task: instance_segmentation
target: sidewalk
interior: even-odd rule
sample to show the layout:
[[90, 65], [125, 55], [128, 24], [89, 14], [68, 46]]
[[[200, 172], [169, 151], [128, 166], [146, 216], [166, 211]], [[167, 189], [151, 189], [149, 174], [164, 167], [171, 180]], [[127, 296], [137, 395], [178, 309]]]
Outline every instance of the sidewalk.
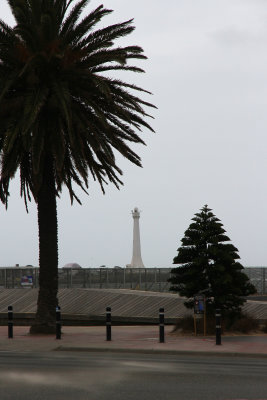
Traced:
[[253, 355], [259, 357], [267, 357], [267, 335], [243, 336], [222, 336], [222, 345], [219, 346], [215, 344], [215, 337], [190, 337], [176, 336], [171, 334], [172, 326], [165, 326], [165, 343], [159, 343], [159, 328], [156, 326], [116, 326], [112, 327], [112, 341], [107, 343], [105, 326], [82, 327], [72, 326], [62, 327], [62, 340], [56, 340], [54, 336], [37, 335], [33, 336], [28, 334], [29, 327], [14, 327], [14, 339], [8, 339], [7, 334], [7, 327], [0, 326], [0, 353], [4, 351], [24, 352], [63, 351], [118, 351], [123, 352], [158, 353], [173, 354], [196, 353], [211, 355], [213, 354], [246, 356]]

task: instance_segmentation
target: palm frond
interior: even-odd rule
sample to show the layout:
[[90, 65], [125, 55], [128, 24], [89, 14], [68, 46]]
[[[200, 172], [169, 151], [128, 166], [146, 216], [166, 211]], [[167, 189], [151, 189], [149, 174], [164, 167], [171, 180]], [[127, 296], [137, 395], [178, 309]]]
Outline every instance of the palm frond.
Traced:
[[119, 47], [115, 46], [116, 40], [131, 34], [135, 28], [132, 19], [124, 22], [97, 29], [96, 24], [113, 11], [101, 5], [82, 18], [82, 13], [90, 0], [8, 0], [12, 12], [17, 20], [13, 29], [0, 20], [0, 124], [0, 145], [1, 163], [0, 198], [6, 205], [9, 194], [9, 182], [20, 169], [21, 193], [27, 206], [32, 194], [36, 202], [43, 180], [47, 159], [51, 163], [54, 176], [56, 193], [59, 197], [64, 184], [68, 189], [72, 201], [79, 200], [74, 190], [75, 184], [86, 192], [91, 179], [98, 181], [103, 192], [106, 184], [111, 183], [118, 187], [123, 184], [121, 178], [122, 172], [117, 162], [117, 152], [134, 164], [141, 167], [141, 159], [130, 147], [131, 143], [145, 145], [144, 141], [140, 134], [143, 128], [154, 131], [146, 119], [151, 116], [145, 110], [155, 106], [135, 94], [152, 93], [140, 87], [122, 80], [108, 77], [108, 72], [121, 72], [144, 73], [143, 68], [129, 64], [132, 59], [146, 59], [142, 47], [134, 45]]
[[[85, 6], [88, 4], [89, 0], [80, 0], [73, 8], [62, 24], [60, 31], [60, 35], [63, 36], [67, 34], [67, 32], [72, 30], [77, 22]], [[64, 10], [65, 11], [64, 15], [72, 2], [72, 0], [70, 0], [68, 4], [66, 6]]]

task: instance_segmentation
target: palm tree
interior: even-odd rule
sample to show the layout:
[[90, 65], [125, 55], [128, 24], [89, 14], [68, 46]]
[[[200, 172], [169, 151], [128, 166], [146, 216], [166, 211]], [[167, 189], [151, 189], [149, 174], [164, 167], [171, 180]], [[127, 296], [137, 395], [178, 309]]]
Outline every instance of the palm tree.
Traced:
[[[131, 20], [98, 29], [94, 27], [103, 17], [112, 12], [101, 5], [81, 19], [81, 14], [90, 0], [7, 0], [17, 24], [12, 28], [0, 20], [0, 140], [1, 162], [0, 195], [2, 201], [7, 207], [10, 180], [20, 171], [21, 191], [26, 207], [32, 196], [37, 205], [39, 234], [39, 264], [40, 268], [38, 300], [36, 318], [30, 332], [54, 332], [58, 285], [57, 276], [58, 259], [57, 230], [57, 201], [63, 186], [67, 186], [71, 200], [79, 200], [73, 189], [73, 183], [87, 192], [88, 182], [91, 178], [99, 182], [104, 193], [104, 185], [110, 182], [119, 188], [122, 172], [116, 162], [114, 150], [136, 165], [141, 166], [140, 157], [128, 146], [128, 142], [145, 144], [136, 132], [145, 127], [153, 131], [145, 120], [148, 115], [143, 108], [153, 105], [139, 98], [137, 93], [146, 92], [142, 88], [115, 78], [114, 71], [144, 72], [141, 68], [127, 64], [130, 59], [145, 59], [142, 49], [138, 46], [116, 47], [113, 42], [131, 33], [134, 29]], [[110, 70], [113, 77], [107, 75]]]

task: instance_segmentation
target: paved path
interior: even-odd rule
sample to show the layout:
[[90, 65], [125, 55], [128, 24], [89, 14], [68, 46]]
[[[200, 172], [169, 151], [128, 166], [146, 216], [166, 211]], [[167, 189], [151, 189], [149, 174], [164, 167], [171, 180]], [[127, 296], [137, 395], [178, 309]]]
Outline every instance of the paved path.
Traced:
[[222, 337], [222, 346], [216, 346], [214, 337], [187, 337], [177, 336], [171, 333], [172, 326], [165, 326], [165, 343], [159, 343], [158, 330], [158, 326], [116, 326], [112, 327], [112, 342], [106, 342], [105, 330], [105, 326], [81, 327], [63, 327], [63, 334], [61, 340], [56, 340], [54, 336], [37, 335], [33, 336], [28, 334], [29, 327], [14, 327], [14, 339], [8, 339], [7, 334], [7, 327], [0, 326], [0, 351], [31, 352], [60, 350], [79, 351], [128, 351], [148, 353], [159, 352], [174, 354], [177, 353], [191, 352], [204, 354], [247, 355], [255, 355], [267, 358], [267, 335], [243, 336], [232, 336]]

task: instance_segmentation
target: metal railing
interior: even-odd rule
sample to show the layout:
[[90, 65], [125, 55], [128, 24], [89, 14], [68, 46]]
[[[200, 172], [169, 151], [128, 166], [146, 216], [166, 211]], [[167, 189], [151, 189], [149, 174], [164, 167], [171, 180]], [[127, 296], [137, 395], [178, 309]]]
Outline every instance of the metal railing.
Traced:
[[[170, 285], [169, 280], [171, 268], [95, 268], [65, 269], [63, 268], [58, 270], [59, 288], [87, 288], [128, 289], [161, 292], [168, 292]], [[0, 267], [0, 288], [38, 288], [38, 283], [39, 268], [34, 267]], [[252, 282], [256, 287], [259, 294], [267, 294], [267, 267], [246, 267], [244, 271]]]

